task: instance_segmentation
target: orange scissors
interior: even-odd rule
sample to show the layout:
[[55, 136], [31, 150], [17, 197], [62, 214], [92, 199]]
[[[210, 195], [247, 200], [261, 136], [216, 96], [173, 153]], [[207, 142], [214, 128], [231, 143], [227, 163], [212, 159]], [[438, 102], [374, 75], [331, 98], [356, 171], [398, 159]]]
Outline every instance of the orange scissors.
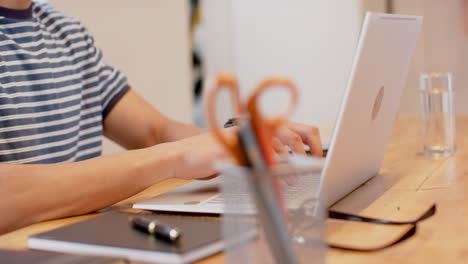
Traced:
[[[218, 126], [216, 118], [216, 101], [219, 94], [223, 89], [227, 89], [231, 94], [232, 103], [235, 111], [241, 119], [245, 118], [249, 120], [263, 157], [265, 164], [269, 167], [275, 164], [275, 156], [273, 146], [273, 137], [278, 127], [282, 125], [286, 119], [293, 111], [298, 101], [298, 92], [293, 82], [286, 78], [280, 77], [270, 77], [261, 82], [251, 93], [244, 104], [241, 100], [238, 82], [232, 74], [227, 73], [223, 73], [218, 75], [213, 85], [208, 88], [206, 100], [206, 111], [208, 124], [212, 130], [213, 134], [218, 140], [233, 157], [239, 165], [246, 165], [246, 158], [243, 150], [238, 138], [232, 139], [226, 137]], [[286, 110], [266, 119], [259, 107], [259, 101], [261, 96], [270, 89], [278, 88], [279, 87], [286, 89], [289, 93], [289, 104]]]
[[[298, 97], [297, 89], [290, 80], [280, 77], [272, 77], [264, 80], [255, 88], [244, 103], [240, 100], [239, 84], [231, 74], [219, 74], [214, 83], [206, 93], [206, 107], [207, 121], [214, 135], [225, 148], [241, 166], [251, 166], [253, 170], [252, 177], [247, 178], [251, 186], [252, 193], [266, 237], [277, 263], [297, 263], [294, 249], [289, 241], [287, 229], [289, 221], [283, 197], [283, 185], [278, 177], [261, 177], [265, 175], [271, 176], [267, 170], [275, 164], [275, 155], [273, 147], [273, 137], [278, 127], [280, 127], [295, 107]], [[237, 137], [231, 138], [226, 137], [217, 125], [215, 106], [217, 97], [222, 89], [228, 89], [231, 94], [232, 104], [240, 119], [240, 127]], [[289, 104], [285, 112], [266, 118], [261, 111], [259, 102], [262, 95], [269, 90], [278, 87], [285, 88], [289, 93]]]
[[[275, 155], [273, 145], [273, 137], [278, 127], [280, 127], [293, 110], [298, 99], [298, 92], [293, 82], [286, 78], [280, 77], [270, 77], [261, 82], [251, 93], [248, 97], [245, 103], [241, 103], [239, 85], [233, 75], [226, 73], [218, 75], [213, 86], [208, 88], [206, 102], [206, 111], [209, 125], [214, 135], [218, 140], [232, 156], [240, 166], [245, 166], [250, 165], [257, 170], [265, 170], [271, 167], [275, 164]], [[245, 131], [245, 126], [241, 128], [238, 136], [233, 139], [225, 137], [221, 130], [217, 125], [215, 108], [217, 96], [224, 89], [228, 89], [231, 94], [232, 104], [239, 117], [246, 120], [250, 130], [248, 134], [252, 135], [253, 139], [245, 145], [246, 142], [241, 142], [241, 138], [244, 139]], [[286, 89], [289, 93], [289, 104], [285, 111], [266, 119], [259, 108], [259, 102], [262, 95], [270, 89], [278, 88], [279, 87]], [[282, 184], [280, 180], [276, 178], [273, 181], [280, 204], [283, 204]], [[257, 157], [255, 160], [251, 157]]]

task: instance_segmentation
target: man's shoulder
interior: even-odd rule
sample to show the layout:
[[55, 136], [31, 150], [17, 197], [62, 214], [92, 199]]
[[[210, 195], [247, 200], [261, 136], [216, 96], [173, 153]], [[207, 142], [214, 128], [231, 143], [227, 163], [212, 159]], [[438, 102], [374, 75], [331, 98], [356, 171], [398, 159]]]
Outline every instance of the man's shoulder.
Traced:
[[35, 16], [38, 20], [39, 21], [46, 24], [53, 24], [51, 23], [56, 22], [60, 21], [62, 23], [80, 25], [81, 27], [81, 22], [76, 18], [72, 16], [66, 14], [60, 11], [46, 2], [33, 2], [33, 16]]

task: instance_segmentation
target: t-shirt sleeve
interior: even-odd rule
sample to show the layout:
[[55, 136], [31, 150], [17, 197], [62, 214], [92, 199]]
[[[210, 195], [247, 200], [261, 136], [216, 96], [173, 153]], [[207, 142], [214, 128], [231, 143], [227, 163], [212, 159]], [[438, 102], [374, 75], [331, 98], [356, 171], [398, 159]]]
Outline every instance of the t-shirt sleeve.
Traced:
[[110, 65], [104, 61], [103, 54], [101, 50], [95, 44], [94, 38], [86, 31], [86, 36], [88, 44], [92, 46], [92, 51], [93, 63], [96, 68], [95, 69], [96, 78], [95, 79], [98, 83], [99, 90], [101, 101], [103, 121], [115, 106], [130, 89], [126, 76], [118, 69]]

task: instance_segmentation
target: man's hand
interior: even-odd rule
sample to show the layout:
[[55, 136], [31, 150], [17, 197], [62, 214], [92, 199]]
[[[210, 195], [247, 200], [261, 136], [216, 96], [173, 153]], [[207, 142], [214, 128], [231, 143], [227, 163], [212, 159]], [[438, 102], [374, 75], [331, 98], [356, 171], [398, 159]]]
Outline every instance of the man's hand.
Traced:
[[[205, 133], [200, 135], [195, 136], [171, 143], [173, 148], [181, 152], [180, 166], [177, 167], [174, 177], [184, 179], [199, 179], [213, 176], [217, 173], [213, 166], [214, 161], [228, 158], [232, 158], [231, 155], [219, 141], [210, 133]], [[305, 154], [304, 145], [309, 146], [313, 155], [319, 157], [323, 157], [322, 146], [318, 128], [311, 126], [292, 122], [288, 122], [285, 126], [278, 130], [277, 137], [273, 141], [273, 147], [278, 154], [287, 154], [286, 145], [294, 152], [300, 154]], [[227, 138], [235, 139], [238, 128], [237, 126], [222, 130]]]
[[319, 157], [323, 157], [323, 153], [321, 140], [319, 130], [317, 127], [312, 126], [288, 121], [287, 123], [279, 128], [277, 132], [277, 139], [274, 139], [274, 147], [276, 152], [280, 154], [288, 153], [284, 146], [286, 145], [295, 153], [302, 154], [306, 154], [304, 149], [304, 145], [308, 145], [313, 156]]
[[[210, 132], [209, 132], [194, 136], [178, 141], [170, 143], [172, 147], [181, 153], [180, 164], [175, 170], [174, 178], [189, 179], [196, 179], [210, 177], [216, 175], [217, 172], [213, 166], [214, 161], [228, 158], [232, 158], [230, 153], [226, 149]], [[224, 135], [229, 139], [235, 140], [238, 127], [232, 127], [223, 130]]]
[[[190, 137], [199, 134], [206, 134], [207, 130], [186, 124], [180, 123], [169, 119], [160, 113], [133, 91], [129, 91], [115, 107], [105, 120], [104, 125], [104, 132], [106, 136], [119, 143], [127, 149], [139, 149], [166, 142], [172, 142], [184, 141], [179, 145], [187, 145], [180, 147], [185, 148], [192, 145], [201, 144], [198, 147], [203, 149], [203, 144], [197, 141], [206, 140], [210, 136]], [[323, 156], [319, 132], [317, 128], [312, 126], [287, 121], [287, 123], [280, 128], [273, 143], [275, 151], [280, 154], [287, 154], [286, 144], [294, 153], [305, 154], [304, 145], [309, 146], [312, 154], [315, 156]], [[216, 145], [214, 140], [211, 137], [210, 142], [207, 146]], [[184, 142], [186, 137], [189, 142]]]

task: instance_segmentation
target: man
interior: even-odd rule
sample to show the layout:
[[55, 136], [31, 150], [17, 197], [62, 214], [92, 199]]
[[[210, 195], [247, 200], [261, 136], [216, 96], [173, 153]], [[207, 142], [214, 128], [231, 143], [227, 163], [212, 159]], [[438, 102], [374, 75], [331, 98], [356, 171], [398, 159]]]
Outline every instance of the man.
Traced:
[[[149, 105], [131, 89], [123, 74], [103, 61], [101, 52], [95, 46], [92, 38], [77, 20], [63, 15], [46, 4], [35, 3], [30, 0], [0, 0], [0, 209], [2, 216], [0, 223], [0, 234], [40, 221], [87, 213], [106, 207], [135, 194], [155, 183], [170, 178], [195, 179], [207, 177], [216, 174], [211, 165], [215, 159], [227, 158], [225, 152], [206, 130], [171, 120]], [[304, 153], [303, 144], [309, 145], [315, 155], [321, 155], [320, 139], [316, 128], [291, 122], [279, 132], [275, 147], [277, 152], [284, 152], [285, 143], [295, 152]], [[100, 157], [102, 134], [128, 149], [126, 152]], [[237, 128], [229, 128], [223, 132], [232, 137]]]

